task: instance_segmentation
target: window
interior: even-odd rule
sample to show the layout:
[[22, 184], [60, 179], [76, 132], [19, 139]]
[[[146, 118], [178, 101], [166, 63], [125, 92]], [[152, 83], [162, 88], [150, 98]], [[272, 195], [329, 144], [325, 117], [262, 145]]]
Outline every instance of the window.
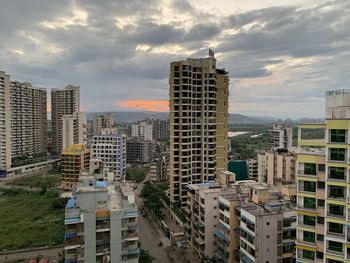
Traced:
[[307, 208], [315, 209], [316, 207], [316, 200], [315, 198], [305, 197], [304, 198], [304, 207]]
[[307, 259], [314, 260], [315, 256], [315, 252], [306, 250], [303, 250], [303, 258]]
[[336, 223], [332, 222], [329, 222], [328, 225], [328, 232], [331, 233], [339, 234], [343, 234], [343, 224]]
[[270, 225], [270, 222], [267, 222], [266, 225]]
[[345, 187], [339, 186], [330, 185], [329, 187], [328, 196], [328, 197], [333, 198], [345, 198]]
[[316, 192], [316, 182], [308, 181], [304, 181], [304, 191], [311, 192]]
[[311, 175], [316, 175], [316, 164], [314, 163], [304, 163], [304, 174]]
[[337, 161], [345, 161], [346, 149], [342, 148], [330, 148], [330, 160]]
[[329, 171], [328, 176], [329, 179], [344, 180], [345, 180], [345, 168], [343, 167], [329, 167]]
[[318, 171], [320, 172], [324, 172], [325, 170], [325, 165], [323, 164], [318, 164]]
[[325, 201], [322, 199], [317, 199], [317, 206], [320, 207], [324, 207], [325, 205]]
[[324, 257], [323, 252], [317, 251], [316, 253], [316, 257], [319, 259], [323, 259]]
[[317, 217], [317, 223], [320, 224], [324, 224], [324, 217]]
[[328, 248], [329, 250], [338, 252], [342, 252], [343, 248], [343, 247], [342, 243], [334, 241], [328, 241]]
[[317, 188], [320, 189], [325, 189], [325, 182], [319, 182], [321, 181], [317, 182]]
[[317, 234], [317, 241], [324, 241], [324, 235], [320, 234]]
[[329, 204], [328, 214], [332, 216], [344, 216], [344, 206], [340, 205]]
[[309, 242], [311, 243], [315, 243], [315, 234], [314, 232], [304, 231], [303, 232], [303, 241]]
[[316, 223], [315, 217], [306, 215], [304, 215], [303, 221], [305, 225], [315, 226], [315, 221]]
[[331, 129], [330, 132], [330, 141], [332, 142], [341, 143], [345, 143], [346, 141], [346, 130], [342, 129]]

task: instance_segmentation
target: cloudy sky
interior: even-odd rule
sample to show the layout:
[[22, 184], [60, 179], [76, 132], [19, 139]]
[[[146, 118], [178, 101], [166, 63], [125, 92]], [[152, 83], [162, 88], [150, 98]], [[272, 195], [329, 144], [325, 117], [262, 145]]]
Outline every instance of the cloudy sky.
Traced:
[[10, 74], [12, 79], [31, 82], [35, 86], [50, 88], [62, 88], [68, 84], [80, 85], [82, 109], [86, 111], [137, 110], [167, 111], [169, 65], [171, 61], [206, 55], [209, 47], [215, 51], [219, 66], [230, 72], [230, 112], [251, 115], [285, 117], [322, 117], [324, 110], [324, 95], [326, 90], [349, 88], [350, 58], [350, 0], [344, 0], [214, 0], [76, 0], [0, 0], [0, 69]]

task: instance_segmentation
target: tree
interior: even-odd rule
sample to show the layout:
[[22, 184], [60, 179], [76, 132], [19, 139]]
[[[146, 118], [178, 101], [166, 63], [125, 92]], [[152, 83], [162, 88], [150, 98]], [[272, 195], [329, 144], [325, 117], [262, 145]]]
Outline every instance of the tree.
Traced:
[[142, 249], [140, 249], [140, 254], [139, 263], [152, 263], [154, 258], [155, 257], [152, 257], [150, 253], [146, 250]]

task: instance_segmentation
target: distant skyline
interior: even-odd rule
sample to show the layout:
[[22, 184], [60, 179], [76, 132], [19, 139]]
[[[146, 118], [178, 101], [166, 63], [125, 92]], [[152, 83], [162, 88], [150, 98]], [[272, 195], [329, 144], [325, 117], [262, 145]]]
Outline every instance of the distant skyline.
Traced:
[[58, 1], [36, 0], [26, 1], [12, 0], [1, 2], [0, 15], [0, 69], [11, 75], [11, 80], [29, 81], [35, 86], [49, 88], [64, 88], [67, 84], [81, 85], [81, 107], [88, 112], [147, 110], [156, 111], [166, 111], [169, 92], [168, 78], [170, 62], [191, 57], [206, 57], [210, 47], [215, 51], [219, 67], [226, 68], [231, 78], [229, 112], [253, 116], [270, 116], [280, 118], [323, 117], [326, 90], [349, 88], [350, 56], [350, 17], [347, 12], [350, 8], [350, 0], [313, 1], [309, 0], [235, 0], [219, 0], [215, 1], [199, 0], [136, 0], [130, 1], [114, 0], [98, 1], [88, 0], [74, 1], [66, 0]]

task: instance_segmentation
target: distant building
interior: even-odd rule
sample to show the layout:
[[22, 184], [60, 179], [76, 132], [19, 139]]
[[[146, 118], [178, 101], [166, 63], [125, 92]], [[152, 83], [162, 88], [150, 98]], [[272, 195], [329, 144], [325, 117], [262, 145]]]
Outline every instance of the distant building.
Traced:
[[32, 87], [30, 83], [25, 82], [11, 81], [10, 93], [11, 95], [11, 144], [12, 158], [17, 158], [33, 156], [46, 156], [47, 154], [47, 93], [45, 89]]
[[109, 113], [108, 114], [100, 115], [95, 115], [93, 118], [93, 135], [99, 135], [102, 133], [102, 129], [107, 128], [112, 128], [114, 124], [114, 119], [113, 114]]
[[80, 178], [75, 191], [75, 196], [68, 200], [66, 207], [65, 218], [65, 262], [83, 262], [87, 263], [104, 262], [114, 262], [137, 263], [139, 259], [138, 236], [138, 210], [135, 201], [135, 196], [131, 189], [127, 183], [121, 183], [113, 184], [106, 182], [96, 182], [93, 176]]
[[152, 160], [152, 141], [146, 141], [142, 139], [138, 138], [129, 138], [127, 141], [127, 163], [131, 164], [136, 163], [150, 163]]
[[257, 179], [258, 177], [258, 161], [255, 159], [249, 159], [245, 162], [247, 162], [247, 166], [248, 174], [249, 179]]
[[268, 133], [268, 145], [270, 149], [275, 149], [279, 148], [290, 149], [292, 148], [293, 138], [293, 128], [289, 126], [286, 124], [280, 123], [276, 123], [278, 124], [274, 124], [273, 129], [269, 130]]
[[289, 151], [286, 149], [275, 149], [258, 154], [258, 178], [259, 182], [274, 185], [290, 183], [295, 182], [296, 174], [296, 162], [297, 156], [295, 152]]
[[3, 171], [11, 167], [11, 110], [11, 106], [10, 83], [10, 76], [6, 74], [2, 71], [0, 71], [0, 128], [1, 126], [0, 133], [0, 176], [3, 172]]
[[153, 139], [159, 140], [160, 139], [169, 139], [169, 120], [165, 120], [155, 119], [157, 120], [152, 119], [150, 122], [152, 125]]
[[85, 170], [88, 171], [89, 167], [89, 163], [91, 156], [91, 151], [81, 144], [74, 144], [64, 149], [61, 155], [61, 165], [62, 183], [61, 187], [65, 189], [71, 189], [78, 181], [80, 173]]
[[80, 86], [75, 86], [70, 85], [65, 87], [65, 89], [51, 89], [51, 104], [52, 126], [52, 136], [53, 134], [52, 143], [52, 148], [55, 153], [60, 153], [63, 149], [63, 123], [62, 118], [66, 115], [71, 115], [73, 120], [73, 140], [75, 144], [79, 142], [79, 122], [80, 100]]
[[97, 135], [93, 137], [91, 146], [93, 158], [101, 159], [105, 167], [115, 174], [115, 179], [124, 179], [126, 171], [126, 135], [114, 134], [107, 134], [109, 133], [101, 135]]
[[132, 137], [138, 137], [146, 141], [148, 140], [152, 141], [153, 139], [153, 125], [148, 123], [149, 122], [143, 121], [145, 122], [140, 122], [137, 124], [132, 124]]

